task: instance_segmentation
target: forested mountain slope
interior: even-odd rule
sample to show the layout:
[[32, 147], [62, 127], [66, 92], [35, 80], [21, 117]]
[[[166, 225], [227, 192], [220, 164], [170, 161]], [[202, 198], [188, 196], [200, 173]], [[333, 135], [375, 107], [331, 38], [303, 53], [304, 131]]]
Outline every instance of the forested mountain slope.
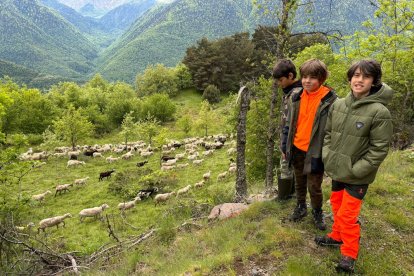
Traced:
[[0, 3], [0, 30], [1, 34], [0, 43], [0, 58], [41, 72], [64, 76], [73, 79], [78, 79], [91, 72], [94, 67], [93, 61], [97, 55], [97, 51], [91, 42], [68, 22], [47, 8], [43, 6], [36, 0], [5, 0]]

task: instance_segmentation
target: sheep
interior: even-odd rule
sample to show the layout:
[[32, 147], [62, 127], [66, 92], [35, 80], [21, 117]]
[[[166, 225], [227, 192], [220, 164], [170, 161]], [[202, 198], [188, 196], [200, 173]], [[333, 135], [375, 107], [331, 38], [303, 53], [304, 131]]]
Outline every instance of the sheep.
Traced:
[[82, 221], [85, 217], [92, 217], [99, 218], [97, 217], [102, 215], [101, 214], [105, 209], [109, 208], [109, 205], [105, 204], [103, 204], [99, 207], [96, 207], [84, 209], [79, 212], [80, 219], [81, 223]]
[[237, 167], [235, 166], [231, 166], [230, 168], [229, 166], [228, 172], [231, 173], [235, 173], [237, 169]]
[[193, 185], [197, 188], [200, 188], [204, 186], [205, 182], [206, 181], [202, 180], [199, 182], [195, 183], [195, 185]]
[[185, 157], [185, 153], [180, 153], [182, 154], [177, 154], [175, 155], [175, 159], [179, 160]]
[[189, 166], [189, 163], [185, 163], [181, 164], [177, 164], [177, 168], [183, 168]]
[[26, 231], [30, 231], [33, 226], [34, 228], [35, 224], [33, 222], [29, 222], [26, 226], [14, 226], [14, 227], [17, 231], [22, 232], [28, 230]]
[[85, 165], [85, 162], [84, 161], [72, 160], [68, 160], [67, 163], [67, 168], [71, 167], [72, 166]]
[[113, 168], [112, 170], [103, 172], [100, 173], [99, 177], [99, 181], [103, 180], [103, 178], [110, 178], [112, 173], [116, 172], [115, 171]]
[[200, 160], [195, 160], [194, 159], [193, 164], [198, 165], [199, 165], [205, 160], [203, 159], [198, 159]]
[[82, 153], [86, 156], [90, 156], [89, 157], [93, 156], [94, 158], [94, 154], [99, 152], [95, 149], [89, 149], [85, 151]]
[[208, 173], [203, 174], [203, 178], [206, 182], [207, 181], [210, 179], [211, 175], [211, 171], [206, 172]]
[[221, 173], [217, 176], [217, 180], [221, 180], [225, 178], [226, 178], [226, 177], [228, 173], [226, 170], [225, 172]]
[[121, 158], [126, 160], [131, 158], [134, 154], [130, 152], [128, 152], [124, 154], [121, 156]]
[[66, 214], [62, 216], [58, 216], [44, 219], [39, 222], [38, 232], [38, 234], [40, 230], [44, 230], [42, 231], [45, 232], [45, 228], [55, 226], [55, 224], [58, 229], [59, 224], [62, 223], [64, 227], [65, 225], [65, 224], [64, 220], [69, 217], [69, 218], [73, 216], [69, 213], [66, 213]]
[[69, 187], [73, 186], [72, 182], [71, 184], [67, 184], [57, 185], [56, 187], [55, 198], [58, 192], [59, 192], [60, 195], [64, 190], [64, 192], [69, 191]]
[[140, 199], [151, 197], [152, 197], [153, 194], [158, 192], [160, 190], [156, 187], [154, 187], [152, 188], [142, 189], [138, 191], [137, 196], [138, 197], [140, 197]]
[[118, 205], [118, 209], [123, 212], [126, 210], [130, 209], [134, 207], [135, 207], [136, 203], [139, 201], [141, 201], [141, 198], [138, 196], [134, 198], [134, 200], [127, 202], [119, 203]]
[[176, 164], [177, 160], [178, 159], [169, 159], [171, 160], [167, 160], [163, 165], [167, 165], [168, 167], [168, 165], [172, 165]]
[[33, 195], [32, 198], [34, 200], [38, 200], [36, 201], [42, 202], [47, 194], [51, 194], [51, 192], [52, 191], [48, 190], [46, 192], [39, 194]]
[[153, 152], [151, 151], [143, 151], [139, 154], [143, 157], [147, 157], [153, 154]]
[[162, 165], [161, 170], [162, 171], [171, 170], [175, 168], [175, 165]]
[[148, 164], [148, 160], [143, 161], [139, 162], [135, 165], [138, 167], [143, 167], [147, 162]]
[[47, 159], [48, 157], [47, 153], [45, 151], [41, 151], [43, 152], [34, 153], [30, 156], [28, 157], [31, 157], [27, 160], [38, 160]]
[[81, 153], [80, 150], [75, 150], [77, 151], [71, 151], [67, 152], [67, 154], [69, 157], [74, 156], [78, 157], [80, 154]]
[[162, 161], [167, 162], [168, 160], [177, 159], [175, 157], [166, 155], [162, 155], [161, 158]]
[[206, 152], [205, 150], [202, 154], [205, 156], [208, 156], [213, 154], [214, 150], [208, 150]]
[[190, 191], [191, 185], [187, 185], [187, 186], [183, 188], [178, 190], [177, 193], [177, 197], [182, 194], [188, 193], [189, 189]]
[[74, 184], [77, 185], [82, 185], [86, 184], [86, 181], [91, 177], [84, 177], [86, 178], [76, 179], [74, 180]]
[[166, 201], [171, 197], [177, 193], [174, 192], [169, 192], [171, 193], [157, 194], [154, 199], [155, 204], [156, 206], [159, 202], [163, 202]]
[[232, 154], [236, 153], [237, 149], [236, 151], [236, 148], [230, 148], [227, 150], [227, 154], [229, 155], [233, 155]]
[[35, 168], [40, 168], [48, 163], [45, 162], [37, 162], [33, 164], [32, 167]]
[[112, 157], [112, 155], [110, 155], [110, 156], [106, 158], [106, 160], [108, 163], [112, 163], [117, 161], [121, 159], [118, 157]]
[[198, 155], [196, 154], [192, 154], [187, 157], [189, 161], [190, 160], [191, 162], [191, 160], [195, 160], [196, 159]]
[[99, 158], [97, 157], [103, 158], [103, 157], [102, 153], [98, 152], [94, 152], [92, 156], [94, 157], [92, 158]]

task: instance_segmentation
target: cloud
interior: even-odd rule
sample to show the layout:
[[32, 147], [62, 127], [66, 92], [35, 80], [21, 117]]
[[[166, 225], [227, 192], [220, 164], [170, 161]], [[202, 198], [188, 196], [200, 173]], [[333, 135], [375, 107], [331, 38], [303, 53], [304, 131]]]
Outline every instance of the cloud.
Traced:
[[175, 1], [176, 0], [157, 0], [158, 3], [165, 3], [163, 4], [167, 3], [171, 3]]

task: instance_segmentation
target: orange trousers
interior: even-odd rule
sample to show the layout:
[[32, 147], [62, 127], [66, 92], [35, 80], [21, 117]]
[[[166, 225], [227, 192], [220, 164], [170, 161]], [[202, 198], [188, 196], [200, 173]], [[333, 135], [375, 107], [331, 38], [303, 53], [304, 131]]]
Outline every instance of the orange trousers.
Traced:
[[[360, 226], [358, 222], [358, 218], [362, 204], [362, 200], [350, 194], [346, 188], [342, 188], [341, 190], [333, 190], [330, 199], [334, 221], [332, 228], [332, 232], [327, 235], [337, 241], [343, 241], [340, 250], [342, 255], [357, 259], [359, 249], [360, 231]], [[366, 191], [365, 188], [363, 196], [365, 195]], [[367, 188], [368, 185], [363, 185]]]

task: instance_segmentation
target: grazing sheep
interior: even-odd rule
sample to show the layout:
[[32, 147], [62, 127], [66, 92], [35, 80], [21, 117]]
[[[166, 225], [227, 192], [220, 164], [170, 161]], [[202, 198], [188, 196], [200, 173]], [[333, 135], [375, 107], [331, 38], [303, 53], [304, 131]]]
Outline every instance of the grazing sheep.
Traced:
[[121, 156], [121, 158], [126, 160], [132, 158], [132, 157], [134, 154], [130, 152], [128, 152], [126, 153]]
[[37, 162], [33, 164], [32, 167], [35, 168], [40, 168], [48, 163], [45, 162]]
[[148, 160], [143, 161], [139, 162], [135, 165], [138, 167], [143, 167], [147, 162], [148, 164]]
[[222, 173], [221, 173], [217, 176], [217, 180], [221, 180], [226, 178], [228, 173], [227, 171]]
[[98, 218], [99, 216], [102, 217], [101, 214], [105, 209], [109, 208], [109, 205], [105, 204], [104, 204], [99, 207], [96, 207], [84, 209], [80, 211], [79, 216], [80, 216], [80, 220], [82, 223], [82, 220], [86, 217], [93, 217]]
[[162, 155], [164, 156], [161, 156], [161, 160], [165, 162], [169, 161], [167, 160], [177, 159], [175, 157], [166, 155]]
[[39, 222], [38, 232], [41, 230], [45, 231], [45, 228], [55, 226], [58, 228], [59, 224], [62, 223], [64, 227], [65, 225], [65, 224], [64, 220], [69, 217], [69, 218], [73, 216], [69, 213], [66, 213], [66, 214], [62, 216], [58, 216], [44, 219]]
[[145, 198], [152, 197], [154, 193], [156, 193], [160, 190], [156, 187], [151, 188], [143, 189], [142, 189], [138, 191], [137, 196], [141, 198], [141, 200]]
[[47, 159], [48, 157], [47, 153], [45, 151], [41, 151], [43, 152], [34, 153], [30, 156], [28, 157], [30, 157], [29, 160], [38, 160]]
[[190, 160], [191, 162], [191, 160], [195, 160], [196, 159], [198, 155], [196, 154], [192, 154], [187, 157], [189, 161]]
[[171, 193], [157, 194], [154, 199], [155, 205], [159, 204], [158, 203], [166, 201], [171, 197], [177, 193], [174, 192], [169, 192]]
[[210, 179], [211, 175], [211, 171], [206, 172], [208, 173], [203, 174], [203, 178], [206, 182], [207, 181]]
[[177, 161], [178, 160], [174, 158], [174, 159], [167, 160], [163, 165], [172, 165], [176, 164]]
[[177, 168], [183, 168], [189, 166], [189, 163], [185, 163], [181, 164], [177, 164]]
[[55, 198], [58, 192], [60, 195], [64, 190], [64, 192], [69, 191], [69, 187], [73, 186], [72, 182], [71, 184], [67, 184], [57, 185], [56, 187]]
[[118, 157], [112, 157], [112, 155], [108, 157], [107, 156], [106, 160], [108, 163], [112, 163], [117, 161], [121, 159]]
[[187, 186], [183, 188], [178, 190], [177, 193], [177, 197], [182, 194], [188, 193], [189, 189], [190, 191], [191, 185], [187, 185]]
[[99, 158], [97, 157], [103, 158], [103, 157], [102, 153], [98, 152], [94, 152], [93, 154], [93, 158]]
[[100, 173], [99, 177], [99, 181], [103, 180], [103, 178], [110, 178], [112, 173], [116, 172], [115, 171], [113, 168], [112, 170], [103, 172]]
[[205, 150], [202, 154], [205, 156], [208, 156], [213, 154], [214, 150], [208, 150], [206, 152]]
[[237, 148], [231, 148], [227, 150], [227, 154], [230, 155], [234, 154], [234, 152], [235, 154], [237, 150], [235, 149]]
[[204, 186], [205, 182], [206, 181], [202, 180], [199, 182], [195, 183], [195, 185], [193, 185], [197, 188], [200, 188]]
[[175, 159], [179, 160], [185, 157], [185, 153], [180, 153], [182, 154], [177, 154], [175, 155]]
[[76, 179], [74, 180], [74, 184], [77, 185], [82, 185], [86, 184], [86, 181], [91, 177], [84, 177], [86, 178]]
[[85, 162], [84, 161], [72, 160], [68, 160], [67, 163], [67, 168], [71, 167], [72, 166], [85, 165]]
[[143, 157], [148, 157], [154, 153], [151, 151], [143, 151], [139, 154]]
[[30, 231], [35, 225], [33, 222], [29, 222], [26, 226], [16, 226], [14, 227], [17, 231], [22, 232], [28, 230], [26, 231]]
[[52, 191], [48, 190], [45, 192], [40, 194], [34, 195], [32, 197], [33, 200], [38, 200], [36, 201], [42, 202], [47, 194], [51, 194], [51, 192]]
[[198, 159], [200, 160], [195, 160], [194, 159], [193, 164], [198, 165], [199, 165], [205, 160], [203, 159]]
[[235, 166], [231, 166], [230, 168], [229, 166], [228, 172], [231, 173], [235, 173], [237, 169], [237, 167]]
[[175, 165], [162, 165], [161, 170], [162, 171], [171, 170], [175, 168]]
[[123, 212], [126, 210], [130, 209], [134, 207], [135, 207], [136, 203], [139, 201], [141, 201], [141, 198], [138, 196], [134, 198], [134, 200], [127, 202], [119, 203], [118, 205], [118, 209]]
[[93, 149], [91, 150], [87, 150], [82, 153], [86, 156], [92, 157], [93, 156], [94, 158], [94, 154], [97, 153], [98, 153], [98, 151]]
[[78, 157], [80, 154], [81, 153], [80, 150], [75, 150], [77, 151], [71, 151], [67, 152], [67, 154], [69, 157], [74, 156]]

